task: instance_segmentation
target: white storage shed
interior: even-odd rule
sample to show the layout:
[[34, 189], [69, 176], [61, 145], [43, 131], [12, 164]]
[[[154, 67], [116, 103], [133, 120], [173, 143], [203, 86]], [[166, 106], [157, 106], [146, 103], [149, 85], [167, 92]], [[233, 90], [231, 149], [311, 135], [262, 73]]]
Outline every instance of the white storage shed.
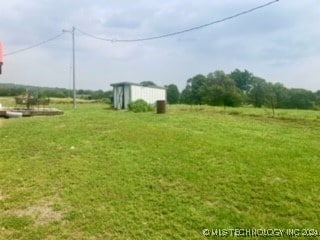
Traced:
[[119, 82], [121, 83], [110, 84], [113, 88], [113, 105], [115, 109], [127, 109], [129, 104], [130, 103], [139, 99], [144, 99], [147, 103], [152, 104], [156, 104], [156, 101], [161, 100], [166, 100], [166, 89], [162, 87], [154, 86], [144, 86], [140, 84], [133, 83], [127, 82]]

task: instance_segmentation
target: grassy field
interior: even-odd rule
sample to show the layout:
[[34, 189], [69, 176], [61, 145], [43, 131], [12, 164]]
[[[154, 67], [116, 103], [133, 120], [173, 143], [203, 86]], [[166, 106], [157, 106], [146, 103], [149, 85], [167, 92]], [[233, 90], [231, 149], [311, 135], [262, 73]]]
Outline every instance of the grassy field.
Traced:
[[68, 105], [54, 106], [66, 111], [64, 116], [27, 118], [16, 120], [0, 120], [0, 239], [176, 239], [204, 239], [203, 229], [243, 228], [278, 229], [304, 228], [320, 230], [320, 112], [312, 111], [276, 110], [276, 116], [272, 118], [272, 111], [265, 109], [239, 108], [229, 109], [193, 106], [171, 106], [167, 114], [159, 115], [152, 113], [135, 113], [111, 110], [104, 104], [81, 104], [76, 111]]

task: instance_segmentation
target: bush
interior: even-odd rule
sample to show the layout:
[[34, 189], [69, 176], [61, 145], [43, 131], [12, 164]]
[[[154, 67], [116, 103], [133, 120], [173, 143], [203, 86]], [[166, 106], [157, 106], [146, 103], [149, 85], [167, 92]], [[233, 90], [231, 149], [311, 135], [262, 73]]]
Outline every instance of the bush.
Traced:
[[130, 103], [129, 106], [129, 110], [135, 112], [143, 112], [154, 111], [154, 106], [141, 99], [135, 101]]

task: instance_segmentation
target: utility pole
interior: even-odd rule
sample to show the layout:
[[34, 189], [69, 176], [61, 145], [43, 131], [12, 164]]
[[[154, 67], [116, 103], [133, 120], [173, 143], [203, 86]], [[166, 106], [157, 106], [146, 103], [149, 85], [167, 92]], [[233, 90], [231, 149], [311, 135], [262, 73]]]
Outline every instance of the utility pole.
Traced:
[[76, 81], [75, 72], [76, 74], [75, 69], [75, 28], [73, 25], [72, 30], [63, 30], [63, 32], [68, 32], [72, 34], [72, 52], [73, 68], [72, 66], [73, 70], [73, 108], [76, 109]]

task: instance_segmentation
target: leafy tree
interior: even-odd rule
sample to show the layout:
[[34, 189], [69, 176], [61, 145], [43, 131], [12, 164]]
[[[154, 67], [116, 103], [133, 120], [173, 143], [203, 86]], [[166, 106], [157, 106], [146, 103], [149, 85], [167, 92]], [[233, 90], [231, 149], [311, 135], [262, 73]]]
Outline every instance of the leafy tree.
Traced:
[[284, 85], [280, 83], [276, 83], [272, 85], [272, 90], [274, 93], [276, 99], [275, 108], [286, 108], [288, 107], [289, 97], [288, 89], [283, 86]]
[[252, 82], [252, 88], [249, 93], [249, 100], [255, 107], [259, 107], [259, 108], [266, 104], [267, 102], [268, 95], [270, 95], [270, 88], [265, 80], [261, 78], [257, 77], [253, 77]]
[[310, 91], [302, 89], [287, 89], [283, 84], [279, 83], [274, 84], [254, 75], [247, 70], [241, 71], [237, 68], [229, 74], [226, 74], [222, 71], [216, 71], [206, 76], [199, 74], [187, 80], [187, 85], [180, 95], [180, 102], [188, 104], [206, 104], [213, 105], [238, 106], [245, 102], [253, 104], [256, 107], [263, 107], [261, 106], [271, 107], [273, 111], [277, 108], [287, 108], [310, 109], [320, 109], [320, 90], [314, 93]]
[[235, 81], [236, 85], [244, 94], [248, 93], [252, 86], [253, 78], [253, 74], [245, 70], [243, 72], [238, 69], [236, 69], [228, 76], [231, 78]]
[[306, 109], [311, 109], [315, 108], [316, 98], [316, 96], [310, 91], [303, 89], [290, 89], [289, 92], [289, 102], [288, 106], [289, 108]]
[[18, 96], [23, 94], [24, 92], [25, 94], [26, 89], [21, 87], [0, 87], [0, 96]]
[[90, 97], [92, 98], [90, 99], [101, 99], [105, 98], [105, 94], [103, 90], [97, 90], [99, 91], [94, 91], [92, 92]]
[[169, 104], [174, 104], [179, 103], [180, 95], [178, 88], [175, 84], [171, 84], [167, 86], [166, 85], [167, 93], [167, 100]]
[[320, 107], [320, 91], [319, 89], [316, 93], [315, 91], [315, 100], [316, 98], [315, 102], [316, 100], [316, 105], [317, 105], [319, 109]]
[[180, 96], [180, 102], [186, 104], [192, 104], [193, 100], [192, 102], [191, 87], [190, 85], [187, 85], [185, 89], [182, 92]]
[[149, 86], [157, 86], [154, 82], [150, 81], [142, 81], [140, 84], [140, 85], [148, 87]]
[[190, 86], [190, 96], [191, 104], [203, 104], [204, 102], [203, 103], [202, 89], [206, 84], [207, 80], [205, 76], [200, 74], [198, 75], [197, 75], [187, 81], [187, 87]]
[[232, 79], [222, 71], [216, 71], [213, 73], [208, 74], [207, 81], [207, 85], [201, 89], [204, 95], [205, 103], [211, 105], [236, 106], [241, 105], [243, 98], [240, 90], [236, 86], [236, 82]]
[[272, 108], [273, 116], [275, 115], [275, 110], [277, 103], [277, 98], [276, 94], [274, 90], [274, 85], [271, 83], [267, 83], [265, 87], [266, 92], [265, 93], [265, 100], [264, 105], [268, 107]]

